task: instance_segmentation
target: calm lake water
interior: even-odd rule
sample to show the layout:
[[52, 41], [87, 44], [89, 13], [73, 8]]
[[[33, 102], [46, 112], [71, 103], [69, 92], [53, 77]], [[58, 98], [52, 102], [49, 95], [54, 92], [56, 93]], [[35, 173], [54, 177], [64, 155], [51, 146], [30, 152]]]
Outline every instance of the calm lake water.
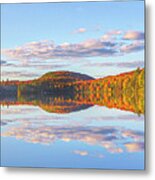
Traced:
[[42, 167], [67, 168], [92, 168], [115, 169], [144, 169], [144, 115], [139, 116], [133, 112], [118, 110], [120, 109], [110, 109], [106, 107], [95, 105], [78, 111], [65, 114], [51, 113], [45, 111], [38, 106], [24, 105], [14, 105], [10, 106], [1, 106], [1, 160], [2, 166]]

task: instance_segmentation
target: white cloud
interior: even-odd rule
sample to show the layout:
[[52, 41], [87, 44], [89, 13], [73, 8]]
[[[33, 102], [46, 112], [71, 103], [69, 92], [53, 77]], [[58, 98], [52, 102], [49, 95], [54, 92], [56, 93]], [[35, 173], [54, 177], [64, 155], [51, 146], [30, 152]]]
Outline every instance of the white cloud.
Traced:
[[108, 41], [115, 40], [117, 36], [118, 36], [122, 35], [123, 31], [119, 30], [112, 30], [107, 32], [102, 36], [102, 38], [103, 40]]
[[[122, 33], [124, 33], [120, 30], [114, 30], [106, 33], [101, 37], [97, 39], [88, 39], [79, 43], [72, 43], [66, 42], [59, 44], [58, 45], [53, 42], [55, 41], [46, 40], [37, 42], [33, 42], [27, 43], [21, 46], [11, 49], [4, 49], [2, 50], [2, 54], [9, 57], [10, 58], [14, 59], [33, 60], [33, 62], [36, 58], [38, 60], [57, 59], [73, 59], [77, 58], [98, 57], [111, 57], [115, 55], [123, 55], [127, 53], [130, 53], [139, 51], [144, 49], [144, 43], [141, 38], [141, 41], [134, 39], [139, 39], [143, 36], [136, 33], [127, 34], [122, 37]], [[80, 32], [84, 31], [84, 29], [82, 30], [81, 28]], [[128, 41], [129, 39], [133, 39], [132, 41]]]
[[87, 31], [86, 28], [82, 27], [77, 29], [72, 33], [78, 34], [83, 33], [85, 33]]
[[121, 52], [125, 53], [129, 53], [139, 51], [143, 49], [144, 49], [144, 42], [141, 42], [137, 41], [135, 42], [131, 42], [133, 43], [123, 45], [120, 49]]
[[125, 33], [123, 37], [124, 40], [144, 40], [144, 33], [139, 31], [129, 31]]

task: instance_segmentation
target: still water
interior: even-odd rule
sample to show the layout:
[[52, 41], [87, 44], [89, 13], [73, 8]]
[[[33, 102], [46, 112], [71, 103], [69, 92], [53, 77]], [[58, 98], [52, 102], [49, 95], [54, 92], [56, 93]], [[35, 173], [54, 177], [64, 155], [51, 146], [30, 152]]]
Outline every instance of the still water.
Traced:
[[51, 113], [44, 110], [38, 106], [26, 105], [12, 105], [6, 106], [1, 106], [1, 165], [4, 166], [37, 167], [69, 168], [83, 168], [118, 169], [144, 169], [144, 115], [138, 115], [135, 113], [129, 111], [125, 111], [113, 108], [109, 108], [102, 106], [95, 105], [75, 111], [67, 113], [57, 113], [53, 112]]

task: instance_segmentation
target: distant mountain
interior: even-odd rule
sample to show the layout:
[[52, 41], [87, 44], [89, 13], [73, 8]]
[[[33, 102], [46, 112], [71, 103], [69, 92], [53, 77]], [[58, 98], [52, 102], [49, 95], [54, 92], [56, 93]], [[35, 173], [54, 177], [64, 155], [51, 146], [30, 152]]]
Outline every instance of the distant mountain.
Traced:
[[48, 81], [50, 80], [60, 82], [74, 82], [84, 80], [82, 81], [89, 80], [93, 80], [94, 78], [90, 76], [84, 74], [72, 72], [70, 71], [58, 71], [54, 72], [49, 72], [45, 74], [38, 79], [40, 81]]

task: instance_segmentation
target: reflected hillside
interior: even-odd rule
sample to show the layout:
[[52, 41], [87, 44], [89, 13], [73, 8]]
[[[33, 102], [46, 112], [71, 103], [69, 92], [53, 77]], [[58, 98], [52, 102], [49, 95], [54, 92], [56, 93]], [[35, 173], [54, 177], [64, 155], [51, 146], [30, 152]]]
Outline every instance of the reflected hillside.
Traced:
[[73, 100], [73, 97], [59, 96], [58, 97], [47, 95], [42, 95], [40, 96], [36, 95], [26, 96], [28, 95], [25, 95], [18, 97], [18, 100], [19, 104], [30, 104], [35, 106], [39, 106], [39, 107], [47, 112], [54, 113], [68, 113], [83, 110], [88, 108], [92, 106], [92, 105], [84, 103], [78, 103], [78, 102]]
[[94, 105], [105, 106], [109, 108], [116, 108], [121, 110], [130, 111], [139, 114], [144, 114], [144, 69], [137, 69], [137, 70], [130, 72], [98, 79], [94, 79], [86, 75], [82, 75], [78, 73], [68, 72], [60, 72], [48, 73], [44, 75], [40, 78], [36, 80], [19, 82], [20, 81], [1, 82], [1, 105], [31, 105], [38, 106], [44, 110], [48, 112], [55, 113], [68, 113], [85, 109], [90, 107]]
[[45, 111], [51, 113], [67, 113], [74, 112], [86, 109], [92, 106], [93, 105], [87, 104], [79, 103], [75, 101], [75, 102], [71, 100], [64, 99], [64, 97], [60, 97], [46, 96], [40, 96], [34, 95], [28, 96], [24, 95], [16, 98], [12, 98], [8, 97], [1, 98], [1, 105], [7, 106], [12, 105], [29, 105], [38, 106]]

